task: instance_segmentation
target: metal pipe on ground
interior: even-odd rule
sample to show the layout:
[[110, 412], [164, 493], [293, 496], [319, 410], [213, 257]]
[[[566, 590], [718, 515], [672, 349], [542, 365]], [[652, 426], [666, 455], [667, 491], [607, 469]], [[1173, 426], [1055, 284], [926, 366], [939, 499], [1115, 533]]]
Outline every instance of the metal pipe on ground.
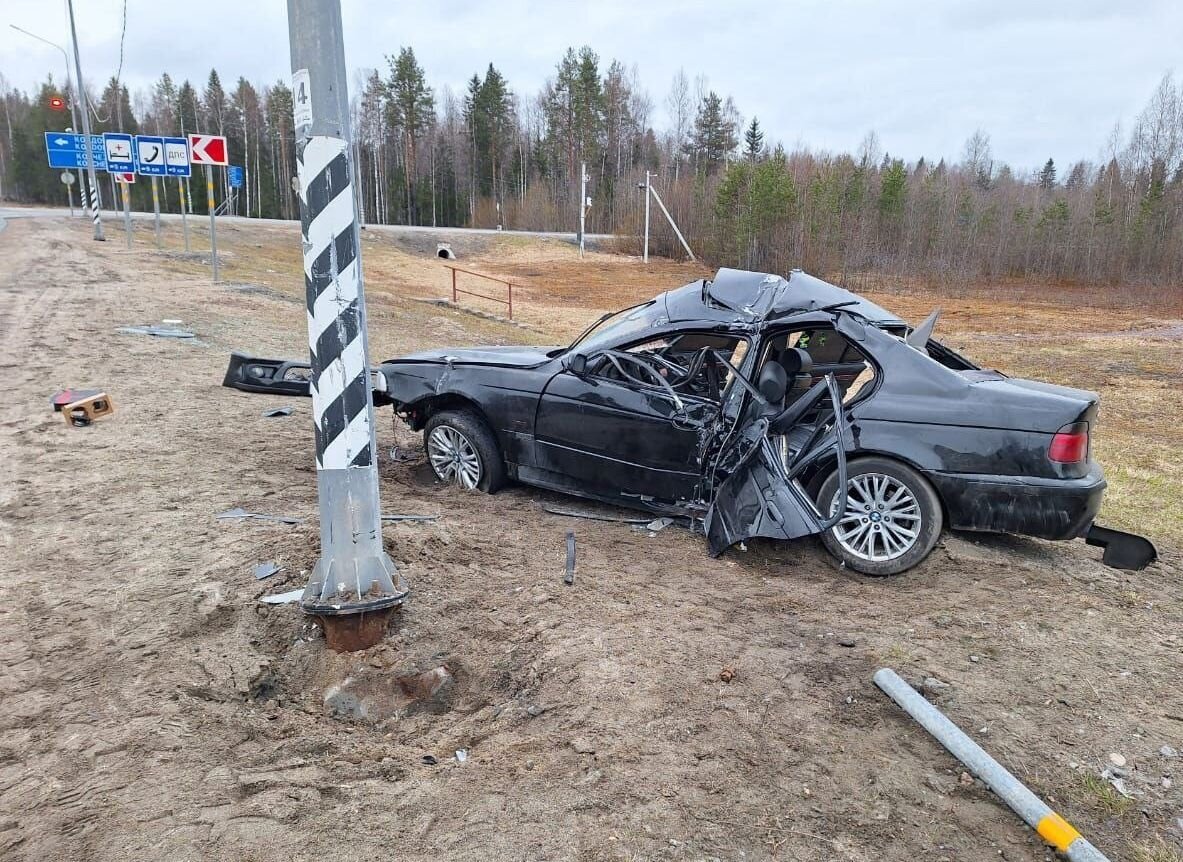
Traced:
[[1046, 841], [1067, 857], [1072, 862], [1109, 862], [1108, 858], [1081, 836], [1078, 831], [1040, 799], [983, 749], [975, 743], [949, 719], [891, 669], [883, 667], [872, 676], [875, 684], [936, 739], [977, 777], [981, 780]]

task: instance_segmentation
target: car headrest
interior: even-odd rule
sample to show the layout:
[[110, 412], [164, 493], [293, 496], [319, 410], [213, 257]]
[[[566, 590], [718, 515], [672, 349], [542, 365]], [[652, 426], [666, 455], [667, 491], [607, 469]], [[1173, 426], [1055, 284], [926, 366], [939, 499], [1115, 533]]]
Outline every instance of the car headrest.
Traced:
[[770, 403], [779, 403], [784, 399], [787, 389], [787, 375], [784, 368], [779, 362], [770, 361], [765, 363], [758, 380], [757, 387], [763, 397]]
[[789, 376], [811, 372], [813, 363], [810, 354], [802, 348], [787, 348], [780, 354], [779, 362]]

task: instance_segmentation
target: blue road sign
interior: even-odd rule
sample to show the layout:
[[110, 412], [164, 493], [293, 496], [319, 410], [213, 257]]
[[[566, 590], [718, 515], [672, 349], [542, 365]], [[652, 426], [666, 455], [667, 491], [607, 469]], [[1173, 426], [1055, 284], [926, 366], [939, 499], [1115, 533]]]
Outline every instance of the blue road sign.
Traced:
[[164, 137], [164, 144], [167, 176], [189, 177], [191, 173], [188, 142], [187, 138], [179, 137]]
[[165, 142], [163, 137], [155, 136], [135, 136], [135, 143], [137, 170], [139, 174], [153, 176], [166, 176]]
[[234, 188], [242, 188], [244, 179], [244, 172], [242, 166], [227, 166], [227, 175], [230, 186]]
[[106, 154], [107, 171], [113, 173], [134, 173], [136, 169], [133, 139], [132, 135], [119, 133], [104, 133], [103, 137]]
[[[87, 162], [84, 135], [75, 133], [55, 132], [45, 132], [45, 143], [50, 167], [70, 169], [87, 167]], [[96, 169], [105, 169], [105, 147], [101, 136], [91, 135], [90, 142]]]

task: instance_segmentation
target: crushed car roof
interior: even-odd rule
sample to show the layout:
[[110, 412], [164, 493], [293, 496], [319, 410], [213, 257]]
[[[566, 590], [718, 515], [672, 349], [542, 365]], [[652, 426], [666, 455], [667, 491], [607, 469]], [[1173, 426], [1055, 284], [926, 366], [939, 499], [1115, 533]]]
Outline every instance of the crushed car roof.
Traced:
[[713, 279], [693, 283], [665, 294], [666, 315], [670, 321], [702, 319], [721, 319], [734, 320], [736, 314], [749, 320], [759, 320], [784, 316], [794, 313], [841, 307], [877, 325], [903, 324], [898, 316], [856, 294], [798, 270], [791, 271], [787, 279], [777, 275], [726, 268], [721, 268]]

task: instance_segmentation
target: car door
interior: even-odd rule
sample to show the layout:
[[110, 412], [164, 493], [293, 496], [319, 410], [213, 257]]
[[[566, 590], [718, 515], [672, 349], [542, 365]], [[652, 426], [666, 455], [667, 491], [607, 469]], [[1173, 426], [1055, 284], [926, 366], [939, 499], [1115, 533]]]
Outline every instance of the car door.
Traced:
[[[755, 386], [749, 383], [753, 395], [738, 420], [738, 427], [717, 461], [725, 476], [715, 490], [703, 524], [711, 554], [716, 557], [732, 545], [753, 537], [791, 539], [821, 533], [833, 527], [846, 508], [847, 478], [846, 454], [853, 445], [840, 387], [833, 373], [828, 373], [804, 395], [778, 413], [761, 404]], [[823, 459], [832, 460], [839, 477], [837, 497], [832, 512], [820, 512], [799, 478]], [[787, 449], [783, 440], [791, 435], [796, 442]]]
[[705, 432], [717, 415], [719, 406], [708, 400], [688, 395], [676, 395], [656, 384], [648, 385], [638, 372], [637, 380], [611, 378], [595, 371], [597, 359], [593, 357], [588, 371], [578, 374], [567, 368], [551, 377], [540, 398], [535, 426], [535, 449], [539, 467], [574, 479], [591, 492], [611, 495], [622, 493], [670, 501], [697, 498], [701, 477], [700, 456]]

